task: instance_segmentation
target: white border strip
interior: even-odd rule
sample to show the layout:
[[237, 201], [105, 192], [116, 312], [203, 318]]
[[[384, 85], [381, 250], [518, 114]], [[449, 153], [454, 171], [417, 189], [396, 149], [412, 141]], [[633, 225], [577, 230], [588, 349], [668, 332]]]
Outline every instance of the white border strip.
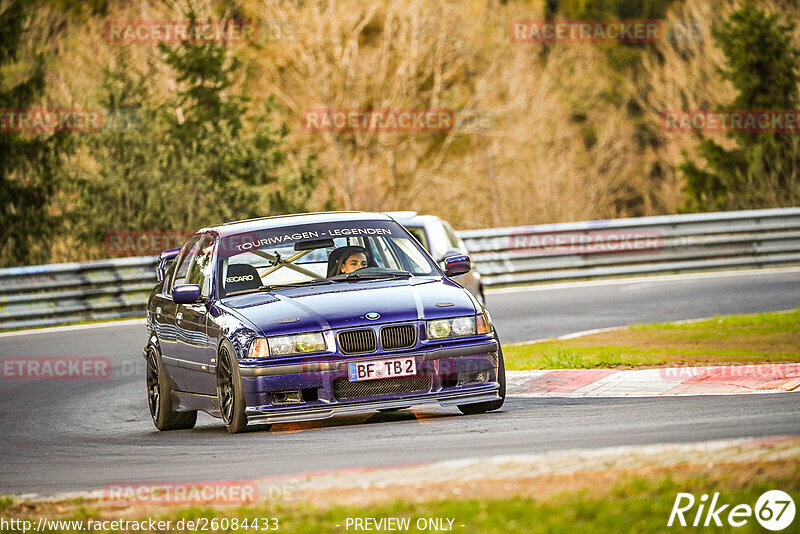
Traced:
[[99, 328], [124, 326], [133, 325], [145, 325], [147, 321], [143, 318], [137, 318], [133, 319], [115, 320], [92, 323], [53, 327], [37, 328], [0, 333], [0, 338], [24, 335], [41, 334], [45, 334]]
[[548, 338], [541, 338], [530, 340], [510, 343], [505, 346], [519, 346], [542, 343], [546, 342], [568, 340], [596, 334], [626, 330], [638, 324], [688, 324], [711, 320], [717, 317], [727, 317], [741, 315], [745, 316], [766, 313], [789, 313], [794, 312], [797, 308], [792, 308], [784, 310], [773, 310], [765, 312], [758, 312], [739, 314], [723, 314], [715, 316], [688, 319], [673, 321], [665, 321], [653, 323], [633, 323], [626, 325], [593, 329], [575, 332], [556, 337]]
[[631, 325], [621, 325], [623, 326], [618, 326], [593, 329], [575, 332], [556, 337], [542, 338], [505, 344], [507, 346], [519, 346], [542, 343], [547, 342], [573, 339], [596, 334], [617, 331], [626, 329]]

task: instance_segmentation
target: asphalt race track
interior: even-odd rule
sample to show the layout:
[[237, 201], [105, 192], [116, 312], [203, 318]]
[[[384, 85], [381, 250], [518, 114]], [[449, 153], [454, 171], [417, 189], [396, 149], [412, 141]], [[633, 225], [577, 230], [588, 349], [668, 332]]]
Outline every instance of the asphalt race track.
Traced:
[[[800, 393], [728, 396], [611, 399], [509, 398], [501, 412], [465, 417], [454, 409], [427, 407], [402, 412], [341, 417], [318, 422], [275, 425], [272, 431], [229, 435], [219, 421], [201, 413], [195, 430], [160, 433], [153, 427], [147, 411], [142, 353], [146, 329], [139, 323], [0, 337], [0, 357], [65, 356], [106, 356], [112, 361], [112, 377], [105, 380], [57, 381], [0, 380], [0, 494], [37, 493], [47, 495], [74, 490], [97, 489], [114, 482], [151, 481], [177, 482], [261, 477], [332, 469], [567, 449], [795, 434], [800, 434]], [[800, 307], [800, 269], [757, 273], [567, 285], [557, 288], [489, 293], [487, 301], [502, 340], [520, 341], [636, 322], [662, 321]]]
[[514, 291], [490, 292], [487, 297], [487, 305], [503, 342], [514, 342], [558, 336], [585, 330], [626, 325], [641, 322], [674, 321], [724, 315], [795, 309], [800, 307], [800, 269], [786, 269], [782, 271], [709, 273], [621, 280], [614, 280], [533, 287]]

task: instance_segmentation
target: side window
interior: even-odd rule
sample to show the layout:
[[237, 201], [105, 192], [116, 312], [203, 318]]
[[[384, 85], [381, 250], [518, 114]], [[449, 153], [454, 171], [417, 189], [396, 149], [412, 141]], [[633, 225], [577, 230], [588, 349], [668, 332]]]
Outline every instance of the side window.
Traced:
[[369, 245], [378, 266], [383, 268], [402, 269], [402, 267], [395, 255], [388, 245], [387, 240], [383, 239], [369, 239]]
[[423, 227], [405, 227], [417, 240], [426, 250], [430, 250], [430, 249]]
[[[429, 263], [425, 258], [423, 254], [415, 245], [411, 239], [399, 238], [392, 242], [399, 250], [405, 261], [403, 262], [409, 264], [403, 268], [417, 274], [429, 274], [433, 272], [429, 267]], [[423, 265], [426, 270], [420, 270]]]
[[189, 262], [189, 266], [184, 283], [187, 284], [198, 284], [201, 288], [201, 296], [208, 296], [210, 293], [212, 274], [212, 260], [215, 241], [213, 237], [205, 235], [199, 243], [196, 252]]
[[182, 284], [187, 272], [191, 258], [196, 252], [196, 248], [197, 242], [200, 236], [192, 236], [186, 244], [185, 244], [181, 253], [176, 260], [172, 270], [174, 276], [165, 278], [172, 281], [166, 288], [166, 293], [171, 294], [171, 290], [175, 285]]
[[455, 232], [449, 223], [443, 221], [443, 226], [449, 242], [450, 244], [450, 248], [460, 249], [466, 252], [461, 242], [455, 233]]
[[436, 221], [427, 226], [430, 240], [429, 241], [430, 246], [429, 250], [431, 254], [437, 262], [442, 260], [446, 253], [451, 248], [447, 234], [443, 226], [440, 222]]
[[372, 255], [378, 267], [386, 268], [386, 263], [384, 259], [383, 252], [379, 248], [374, 240], [369, 240], [369, 247], [372, 253]]

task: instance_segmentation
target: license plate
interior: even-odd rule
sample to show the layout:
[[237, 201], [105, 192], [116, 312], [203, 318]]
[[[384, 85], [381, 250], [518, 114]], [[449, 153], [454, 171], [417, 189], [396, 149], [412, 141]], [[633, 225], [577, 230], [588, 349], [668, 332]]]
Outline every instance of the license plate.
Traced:
[[348, 364], [349, 381], [359, 381], [412, 375], [416, 375], [416, 362], [414, 357], [401, 358], [373, 361], [357, 362]]

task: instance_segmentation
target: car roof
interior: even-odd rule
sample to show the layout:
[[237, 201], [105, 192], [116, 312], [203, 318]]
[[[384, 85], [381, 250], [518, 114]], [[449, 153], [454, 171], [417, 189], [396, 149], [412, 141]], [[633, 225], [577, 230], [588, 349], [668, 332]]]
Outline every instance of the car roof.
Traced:
[[379, 220], [392, 220], [387, 214], [356, 211], [333, 211], [331, 212], [318, 212], [264, 217], [227, 223], [198, 230], [198, 232], [216, 232], [222, 237], [248, 232], [254, 232], [262, 230], [290, 226], [336, 222]]
[[421, 227], [430, 222], [441, 220], [438, 216], [432, 215], [419, 215], [414, 211], [398, 211], [396, 212], [385, 212], [385, 214], [390, 216], [404, 226], [408, 226]]

